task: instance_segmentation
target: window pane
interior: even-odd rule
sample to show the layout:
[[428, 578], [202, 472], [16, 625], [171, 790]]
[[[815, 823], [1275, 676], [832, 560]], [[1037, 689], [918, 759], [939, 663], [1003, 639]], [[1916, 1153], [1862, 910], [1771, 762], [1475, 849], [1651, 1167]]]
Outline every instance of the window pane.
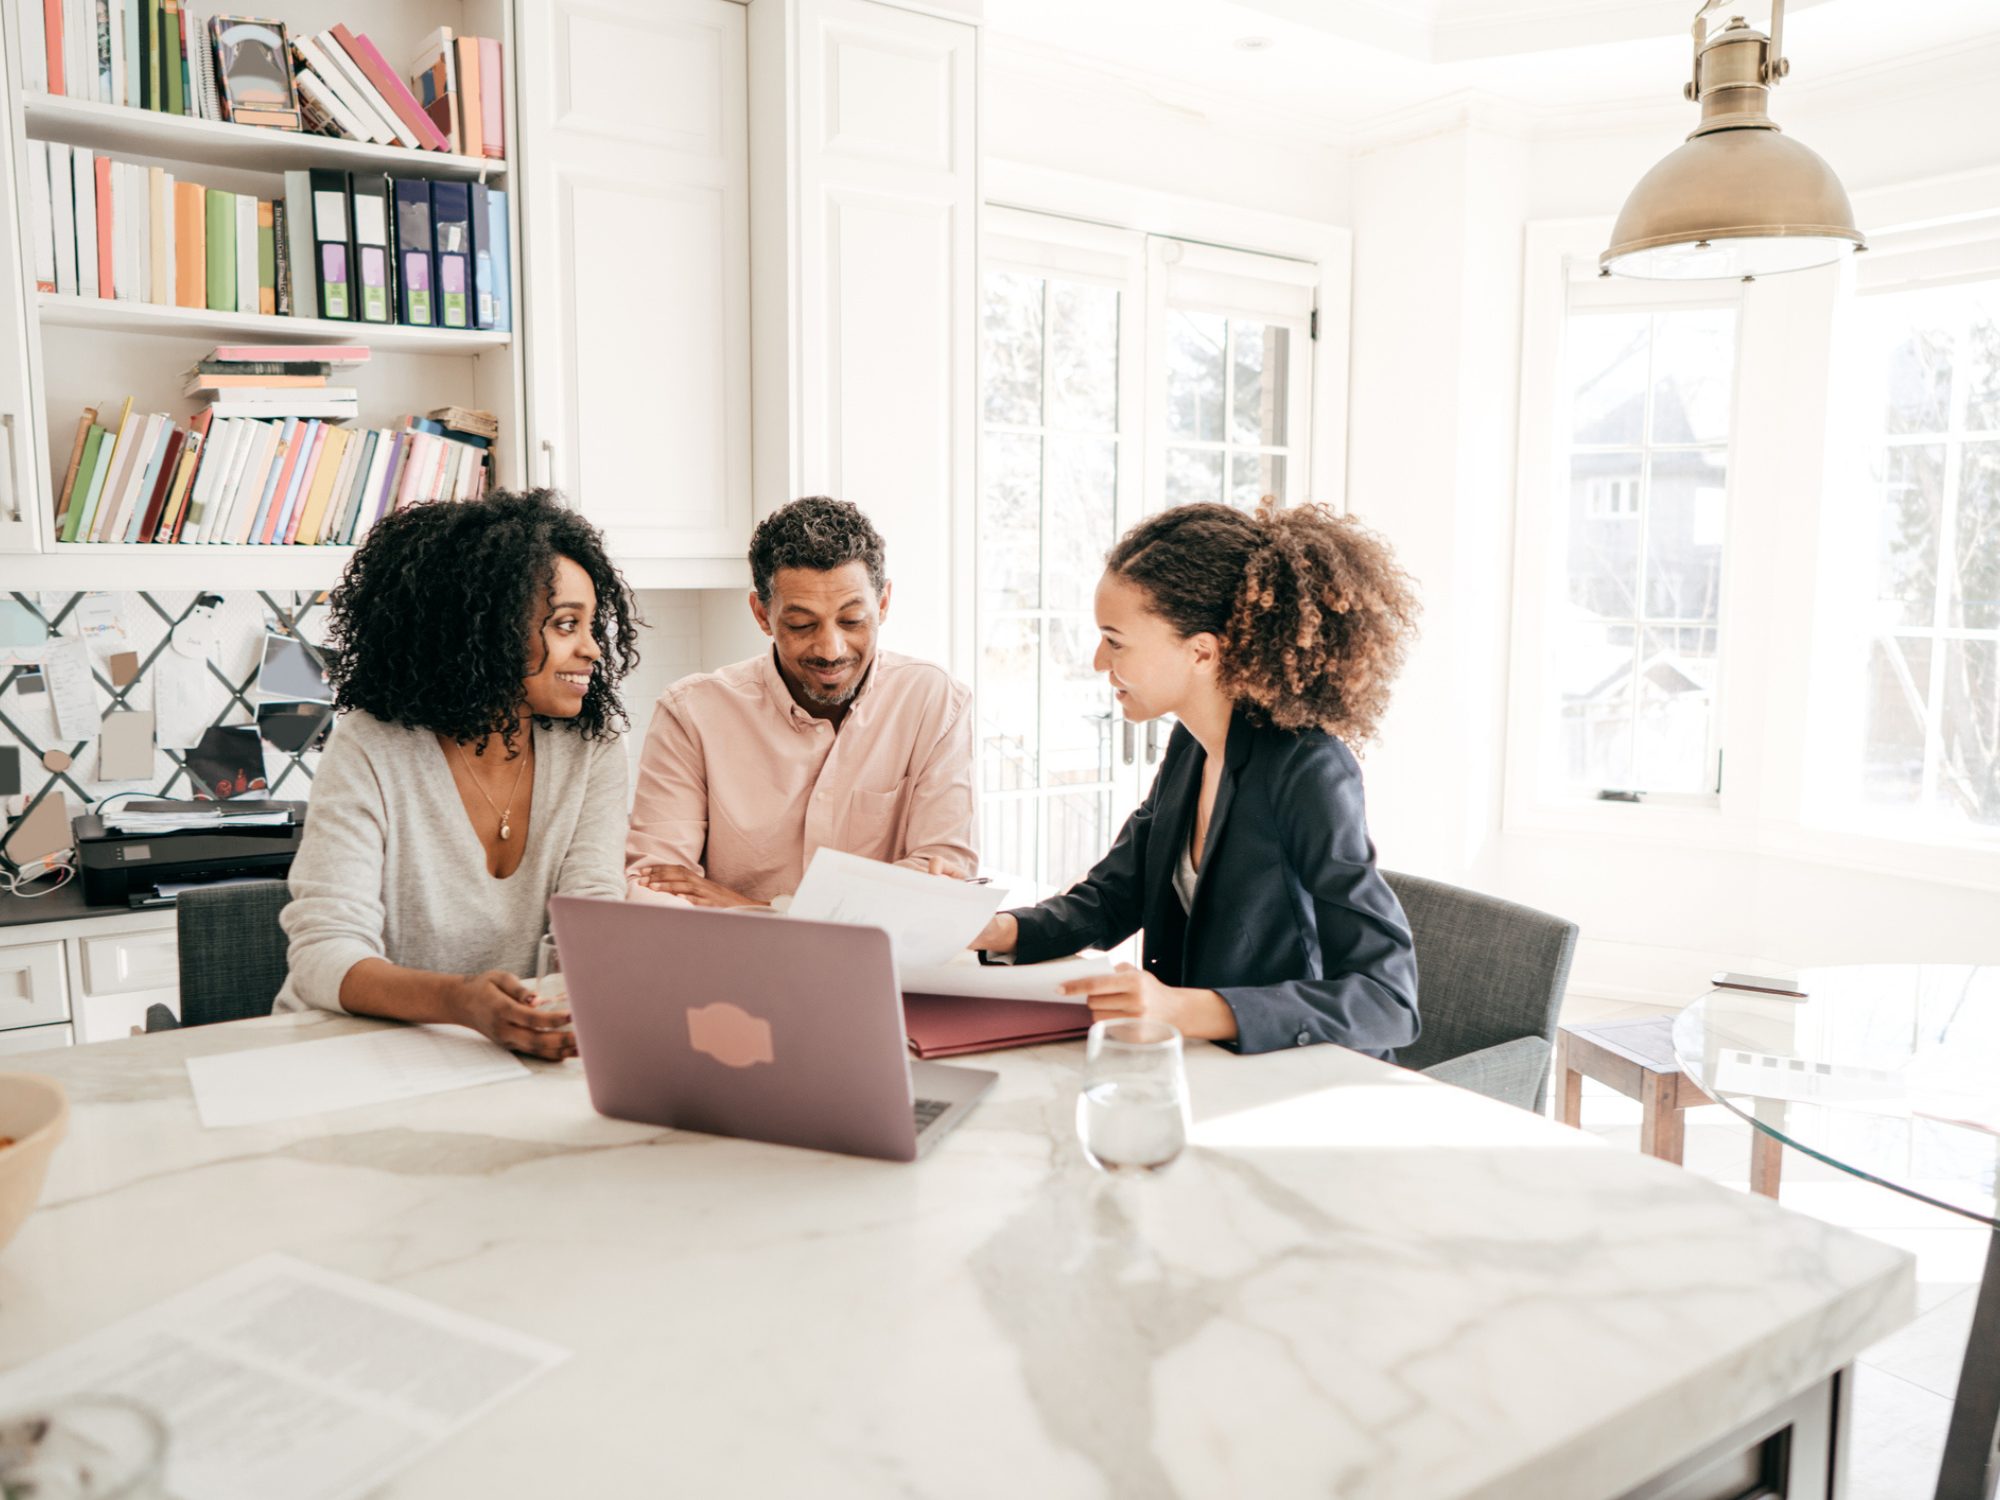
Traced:
[[1631, 444], [1643, 440], [1650, 318], [1647, 314], [1578, 315], [1569, 319], [1567, 360], [1572, 407], [1573, 441], [1582, 444]]
[[1167, 413], [1169, 435], [1205, 441], [1221, 441], [1223, 436], [1224, 365], [1227, 323], [1221, 316], [1173, 310], [1167, 314]]
[[1087, 609], [1103, 567], [1104, 556], [1115, 540], [1114, 511], [1116, 476], [1116, 444], [1109, 438], [1053, 437], [1047, 438], [1048, 494], [1047, 540], [1043, 560], [1043, 598], [1047, 608]]
[[1713, 790], [1708, 773], [1707, 742], [1716, 663], [1714, 631], [1655, 629], [1646, 631], [1638, 674], [1634, 737], [1635, 784], [1646, 789], [1691, 792]]
[[1166, 453], [1166, 505], [1170, 507], [1189, 503], [1222, 501], [1223, 454], [1218, 451], [1206, 451], [1169, 446]]
[[1286, 498], [1284, 489], [1286, 464], [1285, 456], [1279, 455], [1239, 453], [1232, 455], [1229, 504], [1243, 510], [1253, 510], [1263, 496], [1273, 496], [1279, 505], [1284, 505]]
[[1027, 796], [1002, 797], [988, 796], [983, 798], [982, 830], [980, 850], [982, 869], [1033, 878], [1036, 856], [1036, 825], [1039, 820], [1041, 804], [1039, 799]]
[[1881, 637], [1871, 646], [1865, 700], [1865, 739], [1862, 771], [1864, 796], [1871, 802], [1915, 804], [1921, 795], [1925, 744], [1925, 704], [1930, 674], [1931, 642], [1926, 638]]
[[1951, 306], [1948, 299], [1934, 293], [1892, 298], [1869, 299], [1866, 305], [1883, 317], [1877, 334], [1886, 344], [1884, 430], [1891, 434], [1944, 431], [1948, 419], [1952, 358]]
[[1657, 315], [1654, 352], [1653, 443], [1725, 442], [1729, 434], [1735, 352], [1735, 312], [1728, 309], [1703, 309]]
[[1039, 784], [1036, 751], [1038, 736], [1038, 671], [1040, 621], [1015, 617], [1002, 617], [985, 622], [980, 681], [982, 734], [982, 787], [991, 792], [1033, 787]]
[[1589, 615], [1630, 620], [1637, 615], [1637, 575], [1640, 533], [1639, 502], [1642, 455], [1633, 453], [1581, 454], [1572, 458], [1567, 598]]
[[999, 271], [986, 274], [983, 315], [982, 368], [985, 418], [989, 422], [1022, 426], [1038, 425], [1041, 421], [1042, 373], [1043, 280]]
[[1970, 629], [2000, 629], [2000, 442], [1968, 443], [1962, 448], [1955, 527], [1956, 596], [1953, 603], [1953, 624]]
[[1034, 608], [1040, 605], [1042, 441], [1030, 434], [987, 434], [984, 444], [979, 571], [983, 608], [1003, 610]]
[[1289, 329], [1238, 321], [1231, 325], [1234, 390], [1232, 406], [1232, 440], [1239, 443], [1277, 447], [1287, 445], [1286, 429]]
[[1725, 518], [1725, 454], [1719, 451], [1682, 451], [1655, 453], [1651, 459], [1649, 497], [1647, 503], [1646, 612], [1657, 619], [1716, 621], [1719, 617], [1721, 560]]
[[1634, 661], [1634, 629], [1614, 624], [1576, 624], [1561, 635], [1557, 649], [1556, 673], [1560, 697], [1564, 764], [1567, 780], [1604, 788], [1625, 788], [1631, 786], [1631, 680]]
[[2000, 284], [1967, 290], [1970, 309], [1964, 360], [1968, 387], [1964, 427], [1969, 431], [2000, 431]]
[[1052, 618], [1047, 624], [1042, 741], [1042, 766], [1045, 785], [1091, 783], [1109, 778], [1113, 703], [1107, 677], [1094, 671], [1093, 660], [1099, 637], [1093, 620], [1077, 615]]
[[1939, 539], [1942, 515], [1945, 450], [1942, 446], [1899, 446], [1888, 450], [1883, 461], [1881, 532], [1878, 572], [1878, 597], [1885, 606], [1880, 617], [1882, 624], [1933, 624]]
[[1942, 697], [1942, 748], [1938, 787], [1940, 799], [1961, 817], [1979, 825], [2000, 826], [2000, 675], [2000, 643], [1993, 640], [1953, 640], [1946, 642], [1946, 664]]
[[1114, 289], [1055, 280], [1049, 287], [1049, 400], [1048, 425], [1067, 431], [1115, 433], [1117, 425], [1118, 292]]
[[1086, 873], [1111, 843], [1111, 792], [1106, 789], [1053, 795], [1046, 802], [1048, 824], [1046, 846], [1049, 851], [1045, 875], [1047, 883], [1065, 889]]

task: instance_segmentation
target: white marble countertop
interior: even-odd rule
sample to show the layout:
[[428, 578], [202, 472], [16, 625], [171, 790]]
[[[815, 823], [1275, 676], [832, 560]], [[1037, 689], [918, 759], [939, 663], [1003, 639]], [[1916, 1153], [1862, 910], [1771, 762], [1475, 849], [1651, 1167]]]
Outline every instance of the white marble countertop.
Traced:
[[539, 1065], [522, 1081], [280, 1124], [205, 1131], [197, 1121], [182, 1058], [355, 1031], [373, 1023], [317, 1015], [279, 1017], [8, 1059], [64, 1080], [75, 1110], [40, 1209], [0, 1258], [0, 1369], [9, 1368], [270, 1249], [395, 1286], [559, 1343], [577, 1357], [401, 1475], [385, 1496], [1049, 1497], [1608, 1500], [1839, 1368], [1912, 1315], [1912, 1266], [1904, 1253], [1506, 1107], [1329, 1046], [1242, 1059], [1199, 1044], [1189, 1051], [1198, 1144], [1163, 1178], [1114, 1186], [1082, 1163], [1072, 1129], [1080, 1044], [987, 1056], [1001, 1079], [977, 1111], [922, 1163], [897, 1165], [620, 1124], [591, 1113], [578, 1065]]

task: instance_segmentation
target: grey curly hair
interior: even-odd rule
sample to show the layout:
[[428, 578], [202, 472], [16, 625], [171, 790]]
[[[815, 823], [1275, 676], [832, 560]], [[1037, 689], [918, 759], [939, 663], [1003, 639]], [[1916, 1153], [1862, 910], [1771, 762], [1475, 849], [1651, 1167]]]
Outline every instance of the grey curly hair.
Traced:
[[853, 503], [813, 495], [786, 504], [757, 525], [752, 535], [749, 557], [755, 591], [766, 607], [771, 603], [774, 577], [779, 570], [794, 567], [827, 572], [858, 560], [865, 565], [874, 591], [879, 597], [886, 582], [885, 543], [861, 510]]

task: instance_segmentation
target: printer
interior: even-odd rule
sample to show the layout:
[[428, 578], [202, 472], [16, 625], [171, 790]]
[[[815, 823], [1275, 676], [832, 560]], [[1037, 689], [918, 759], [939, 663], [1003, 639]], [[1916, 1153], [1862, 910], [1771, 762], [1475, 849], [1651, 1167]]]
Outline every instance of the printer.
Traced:
[[154, 800], [134, 802], [75, 818], [72, 825], [86, 905], [136, 907], [171, 904], [177, 887], [238, 877], [285, 878], [301, 842], [308, 805], [302, 801], [263, 801], [187, 802]]

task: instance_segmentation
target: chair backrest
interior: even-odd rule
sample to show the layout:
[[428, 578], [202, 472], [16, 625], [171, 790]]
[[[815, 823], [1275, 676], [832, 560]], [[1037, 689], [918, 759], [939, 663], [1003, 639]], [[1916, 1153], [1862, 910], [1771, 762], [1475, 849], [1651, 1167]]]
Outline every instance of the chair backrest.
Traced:
[[289, 898], [289, 884], [281, 879], [186, 889], [176, 899], [181, 1025], [194, 1026], [268, 1015], [288, 972], [288, 942], [277, 917]]
[[1418, 970], [1421, 1033], [1414, 1045], [1397, 1050], [1397, 1063], [1418, 1070], [1491, 1046], [1537, 1034], [1552, 1043], [1579, 928], [1574, 924], [1541, 911], [1420, 877], [1384, 871], [1384, 876], [1411, 920]]

